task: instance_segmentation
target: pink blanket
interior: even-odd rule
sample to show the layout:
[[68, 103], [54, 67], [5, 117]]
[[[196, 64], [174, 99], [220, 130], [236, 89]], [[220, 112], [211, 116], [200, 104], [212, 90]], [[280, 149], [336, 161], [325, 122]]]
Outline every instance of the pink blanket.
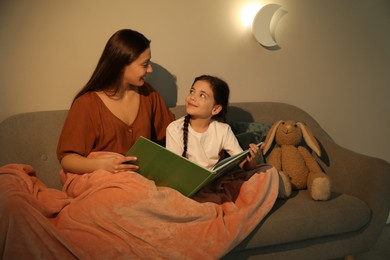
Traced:
[[[29, 165], [11, 164], [0, 168], [0, 255], [2, 259], [156, 259], [218, 259], [231, 250], [249, 234], [271, 209], [277, 197], [278, 189], [278, 176], [275, 169], [265, 165], [251, 172], [236, 172], [222, 177], [216, 182], [209, 185], [190, 199], [174, 190], [166, 187], [158, 187], [151, 181], [138, 174], [132, 173], [122, 173], [114, 174], [101, 170], [81, 175], [61, 173], [64, 181], [63, 191], [48, 188], [34, 176], [34, 169]], [[92, 157], [105, 156], [105, 153], [94, 153]]]

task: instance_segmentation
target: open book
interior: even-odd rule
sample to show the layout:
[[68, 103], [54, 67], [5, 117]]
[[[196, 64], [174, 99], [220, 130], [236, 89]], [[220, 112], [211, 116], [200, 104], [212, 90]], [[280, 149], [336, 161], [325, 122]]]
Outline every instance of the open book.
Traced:
[[[137, 165], [140, 167], [138, 173], [155, 182], [157, 186], [165, 186], [173, 188], [180, 192], [186, 196], [190, 196], [194, 194], [208, 183], [235, 167], [244, 160], [249, 152], [249, 150], [246, 150], [232, 157], [228, 157], [216, 164], [212, 170], [207, 169], [183, 157], [148, 139], [141, 136], [127, 153], [127, 156], [137, 156], [137, 161], [133, 162], [129, 162]], [[257, 145], [260, 146], [261, 142]]]

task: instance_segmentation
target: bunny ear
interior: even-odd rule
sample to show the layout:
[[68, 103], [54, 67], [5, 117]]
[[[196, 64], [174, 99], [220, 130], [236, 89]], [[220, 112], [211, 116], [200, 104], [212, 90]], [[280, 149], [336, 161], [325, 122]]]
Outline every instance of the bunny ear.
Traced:
[[269, 131], [264, 142], [263, 155], [265, 155], [271, 146], [273, 142], [276, 132], [276, 131], [278, 127], [283, 121], [284, 120], [280, 120], [280, 121], [275, 122]]
[[317, 141], [309, 128], [304, 124], [300, 122], [297, 122], [297, 124], [300, 128], [302, 132], [303, 137], [307, 145], [319, 156], [321, 156], [321, 152], [320, 147]]

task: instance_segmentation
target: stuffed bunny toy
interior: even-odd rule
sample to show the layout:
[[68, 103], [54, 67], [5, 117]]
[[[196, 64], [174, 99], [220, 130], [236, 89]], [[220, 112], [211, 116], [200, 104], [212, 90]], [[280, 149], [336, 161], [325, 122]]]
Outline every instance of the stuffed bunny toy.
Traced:
[[310, 147], [320, 158], [321, 154], [320, 148], [310, 129], [302, 123], [289, 120], [287, 121], [281, 120], [274, 123], [267, 135], [263, 147], [263, 155], [267, 153], [275, 138], [276, 146], [271, 150], [267, 160], [267, 163], [275, 167], [279, 173], [280, 179], [279, 198], [286, 198], [290, 196], [292, 190], [299, 190], [307, 188], [313, 200], [328, 200], [331, 194], [330, 187], [330, 179], [322, 170], [312, 155], [307, 148], [301, 145], [302, 137], [309, 148]]

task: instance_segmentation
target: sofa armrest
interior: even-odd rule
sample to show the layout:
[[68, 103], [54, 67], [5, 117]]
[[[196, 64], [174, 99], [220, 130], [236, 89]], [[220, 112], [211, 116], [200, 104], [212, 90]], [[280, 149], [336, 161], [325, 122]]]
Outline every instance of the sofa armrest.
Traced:
[[3, 149], [0, 152], [0, 167], [6, 164], [13, 163], [18, 163], [27, 164], [33, 166], [38, 178], [50, 188], [54, 188], [61, 189], [62, 187], [60, 180], [59, 173], [61, 167], [56, 155], [56, 149], [59, 136], [62, 129], [63, 123], [67, 114], [67, 110], [58, 110], [56, 111], [47, 111], [23, 113], [11, 116], [0, 123], [0, 145]]
[[[272, 124], [278, 120], [285, 120], [292, 119], [307, 124], [321, 145], [322, 157], [317, 160], [326, 173], [330, 176], [332, 184], [332, 192], [349, 194], [362, 200], [369, 206], [372, 211], [372, 219], [363, 232], [368, 234], [363, 235], [364, 239], [376, 239], [386, 223], [390, 208], [390, 164], [384, 160], [356, 153], [338, 145], [334, 141], [311, 115], [299, 108], [289, 104], [273, 102], [251, 102], [247, 103], [232, 103], [228, 115], [228, 120], [233, 121], [261, 122]], [[372, 241], [365, 241], [368, 243], [375, 243]]]
[[372, 211], [372, 218], [369, 230], [379, 235], [385, 224], [390, 210], [390, 164], [384, 160], [356, 153], [340, 146], [330, 140], [321, 142], [328, 157], [328, 162], [319, 161], [326, 173], [330, 176], [332, 184], [332, 192], [349, 194], [358, 198], [365, 202]]

